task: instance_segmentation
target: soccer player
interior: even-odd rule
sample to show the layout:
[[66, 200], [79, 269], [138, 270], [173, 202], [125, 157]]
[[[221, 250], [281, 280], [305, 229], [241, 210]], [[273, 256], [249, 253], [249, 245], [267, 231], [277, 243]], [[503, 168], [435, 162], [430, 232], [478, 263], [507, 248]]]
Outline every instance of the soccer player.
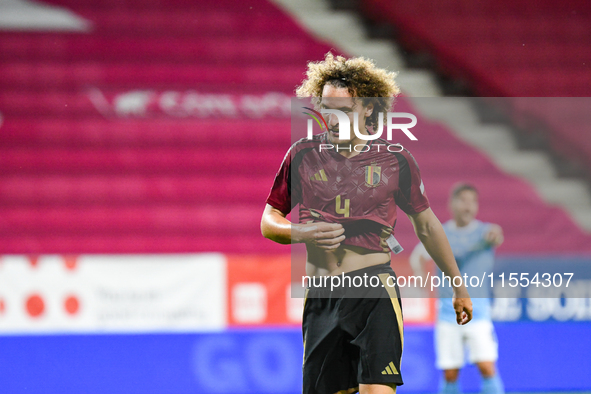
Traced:
[[[282, 244], [305, 243], [307, 251], [306, 274], [312, 277], [327, 276], [368, 277], [379, 280], [382, 285], [363, 294], [368, 296], [349, 298], [342, 291], [328, 292], [326, 287], [308, 285], [303, 318], [304, 355], [303, 372], [303, 394], [361, 393], [366, 394], [391, 394], [403, 381], [400, 372], [400, 361], [403, 343], [403, 324], [398, 290], [394, 285], [395, 275], [390, 266], [390, 248], [394, 239], [392, 234], [396, 219], [396, 205], [408, 215], [418, 236], [443, 272], [451, 276], [459, 276], [459, 270], [441, 224], [430, 208], [417, 163], [409, 152], [382, 139], [366, 141], [353, 133], [354, 120], [360, 132], [366, 135], [379, 124], [379, 113], [387, 114], [399, 90], [395, 82], [395, 74], [376, 67], [373, 62], [363, 58], [335, 57], [329, 52], [323, 61], [309, 63], [306, 78], [296, 92], [299, 97], [311, 97], [316, 109], [341, 110], [350, 120], [350, 138], [340, 135], [337, 115], [326, 116], [328, 130], [309, 139], [301, 139], [289, 149], [275, 178], [261, 221], [261, 228], [263, 236]], [[453, 310], [458, 324], [465, 324], [471, 319], [472, 307], [466, 287], [462, 284], [454, 288]], [[291, 223], [285, 216], [299, 203], [299, 223]], [[321, 144], [339, 149], [320, 149]]]
[[[481, 374], [483, 394], [497, 394], [504, 393], [503, 385], [496, 370], [495, 363], [498, 357], [498, 348], [495, 334], [491, 319], [490, 292], [486, 289], [472, 291], [474, 310], [473, 322], [469, 326], [461, 327], [453, 324], [455, 319], [448, 309], [452, 302], [450, 289], [441, 287], [439, 291], [438, 311], [435, 330], [436, 368], [443, 370], [443, 377], [440, 386], [440, 394], [460, 394], [458, 382], [459, 371], [464, 365], [465, 345], [469, 352], [469, 361], [476, 364]], [[453, 218], [443, 225], [462, 275], [481, 277], [483, 273], [492, 273], [494, 261], [494, 249], [503, 242], [503, 231], [499, 225], [481, 222], [475, 218], [478, 211], [478, 192], [474, 186], [466, 183], [461, 183], [452, 188], [449, 204], [450, 210]], [[418, 244], [411, 254], [410, 262], [416, 274], [425, 276], [425, 264], [432, 259], [422, 244]]]

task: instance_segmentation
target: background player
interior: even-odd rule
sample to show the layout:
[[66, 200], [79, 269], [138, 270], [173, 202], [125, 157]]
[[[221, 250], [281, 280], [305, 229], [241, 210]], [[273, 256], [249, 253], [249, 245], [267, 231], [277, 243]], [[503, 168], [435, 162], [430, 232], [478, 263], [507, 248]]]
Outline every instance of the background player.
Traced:
[[[392, 231], [396, 220], [396, 205], [410, 217], [419, 238], [442, 270], [452, 277], [460, 274], [441, 224], [429, 206], [416, 162], [407, 150], [391, 153], [385, 150], [370, 149], [363, 153], [346, 147], [367, 143], [351, 133], [352, 138], [346, 140], [339, 135], [339, 126], [336, 116], [330, 116], [327, 121], [329, 130], [311, 140], [301, 140], [290, 148], [275, 179], [261, 222], [261, 230], [265, 237], [282, 244], [305, 243], [307, 248], [307, 275], [364, 274], [394, 276], [390, 266], [390, 253], [383, 243]], [[336, 392], [393, 393], [402, 380], [400, 373], [400, 361], [403, 340], [401, 311], [397, 294], [388, 293], [389, 298], [328, 298], [314, 295], [311, 288], [305, 305], [303, 320], [304, 342], [304, 393], [332, 394]], [[329, 53], [322, 62], [308, 64], [307, 78], [297, 92], [300, 97], [312, 97], [316, 108], [337, 109], [348, 114], [352, 125], [356, 113], [359, 130], [368, 135], [367, 126], [376, 126], [378, 112], [388, 113], [398, 89], [394, 81], [395, 74], [376, 68], [372, 62], [362, 58], [345, 59]], [[456, 288], [452, 307], [458, 324], [465, 324], [471, 319], [472, 305], [464, 284]], [[285, 217], [296, 204], [300, 204], [300, 224], [293, 224]], [[319, 150], [319, 143], [339, 144], [341, 151]], [[354, 222], [368, 224], [366, 231], [350, 228]], [[381, 170], [374, 176], [373, 167]], [[381, 182], [382, 176], [390, 182]]]
[[[471, 291], [474, 307], [473, 322], [467, 326], [457, 326], [454, 322], [454, 315], [449, 313], [449, 305], [451, 305], [451, 292], [449, 288], [440, 288], [435, 336], [437, 367], [443, 370], [443, 377], [440, 387], [440, 394], [456, 394], [460, 392], [458, 381], [459, 371], [464, 365], [464, 344], [468, 349], [470, 362], [476, 364], [482, 376], [482, 394], [495, 394], [504, 393], [503, 385], [496, 370], [495, 363], [498, 357], [498, 347], [491, 319], [490, 295], [488, 289], [479, 294], [477, 289]], [[451, 192], [449, 206], [453, 218], [443, 225], [458, 264], [462, 274], [481, 276], [483, 272], [492, 273], [494, 261], [494, 249], [503, 242], [503, 233], [501, 227], [495, 224], [481, 222], [475, 218], [478, 211], [478, 193], [475, 187], [465, 182], [455, 186]], [[411, 254], [410, 262], [416, 274], [425, 275], [425, 264], [432, 259], [422, 244], [418, 244]]]

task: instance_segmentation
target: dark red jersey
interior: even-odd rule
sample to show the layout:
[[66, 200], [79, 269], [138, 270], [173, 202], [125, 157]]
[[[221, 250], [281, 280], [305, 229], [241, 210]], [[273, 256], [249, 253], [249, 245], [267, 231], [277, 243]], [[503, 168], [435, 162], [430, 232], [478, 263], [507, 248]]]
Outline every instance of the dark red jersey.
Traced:
[[418, 166], [412, 155], [405, 149], [381, 139], [369, 141], [362, 152], [350, 158], [345, 157], [336, 151], [336, 146], [331, 149], [325, 133], [317, 135], [311, 140], [303, 139], [295, 143], [287, 153], [277, 174], [267, 203], [287, 215], [298, 203], [300, 207], [300, 223], [315, 221], [336, 222], [344, 225], [346, 238], [341, 244], [361, 247], [378, 252], [388, 250], [384, 240], [392, 233], [397, 218], [396, 205], [408, 214], [418, 213], [430, 207], [425, 193]]

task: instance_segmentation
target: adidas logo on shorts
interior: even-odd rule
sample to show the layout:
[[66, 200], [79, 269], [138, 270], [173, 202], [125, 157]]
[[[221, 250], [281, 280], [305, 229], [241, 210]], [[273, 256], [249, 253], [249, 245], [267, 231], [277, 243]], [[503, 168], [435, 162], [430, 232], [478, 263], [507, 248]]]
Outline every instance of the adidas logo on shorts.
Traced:
[[386, 366], [385, 370], [382, 371], [381, 374], [386, 375], [390, 375], [399, 374], [399, 373], [392, 361], [391, 361], [388, 366]]

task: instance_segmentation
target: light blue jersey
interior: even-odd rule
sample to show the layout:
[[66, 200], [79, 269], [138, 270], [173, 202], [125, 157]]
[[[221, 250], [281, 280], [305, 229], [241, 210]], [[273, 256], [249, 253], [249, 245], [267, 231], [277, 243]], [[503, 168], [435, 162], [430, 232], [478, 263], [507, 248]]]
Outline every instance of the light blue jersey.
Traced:
[[[469, 279], [473, 275], [481, 279], [484, 272], [489, 275], [493, 270], [494, 260], [494, 247], [485, 241], [485, 235], [491, 229], [491, 224], [475, 220], [465, 227], [457, 227], [454, 221], [450, 220], [443, 225], [462, 276], [467, 273]], [[472, 288], [467, 286], [472, 299], [473, 307], [473, 320], [491, 320], [491, 305], [489, 287], [485, 285], [481, 288]], [[438, 316], [439, 321], [456, 322], [456, 316], [452, 304], [453, 289], [448, 285], [439, 289]]]

